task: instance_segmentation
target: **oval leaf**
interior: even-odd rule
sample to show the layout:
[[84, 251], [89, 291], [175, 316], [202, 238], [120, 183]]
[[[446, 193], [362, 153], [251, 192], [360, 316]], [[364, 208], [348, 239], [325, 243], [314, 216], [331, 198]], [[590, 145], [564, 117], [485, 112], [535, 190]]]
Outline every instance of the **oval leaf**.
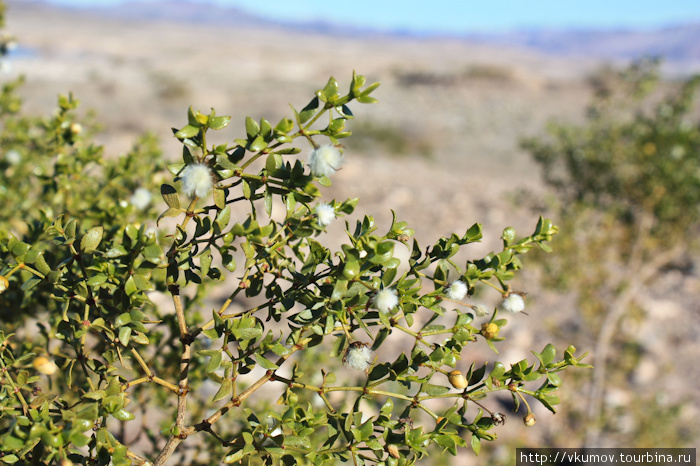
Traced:
[[114, 417], [121, 421], [129, 421], [134, 419], [135, 418], [134, 414], [127, 411], [123, 408], [121, 408], [113, 413]]
[[258, 364], [263, 368], [267, 370], [274, 370], [278, 369], [279, 366], [267, 359], [262, 356], [255, 354], [255, 358]]
[[82, 253], [90, 253], [96, 250], [100, 243], [103, 237], [104, 231], [102, 226], [99, 226], [89, 229], [81, 239], [80, 247]]
[[181, 206], [179, 196], [175, 188], [168, 184], [162, 184], [161, 187], [161, 193], [163, 198], [166, 203], [170, 208], [179, 209]]

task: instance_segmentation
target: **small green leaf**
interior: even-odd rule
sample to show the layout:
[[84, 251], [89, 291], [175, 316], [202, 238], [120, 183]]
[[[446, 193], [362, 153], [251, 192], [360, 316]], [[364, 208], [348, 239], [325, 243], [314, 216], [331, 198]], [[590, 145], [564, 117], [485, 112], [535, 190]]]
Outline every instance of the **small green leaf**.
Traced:
[[217, 351], [212, 355], [210, 360], [205, 370], [205, 372], [212, 372], [216, 370], [220, 367], [222, 360], [222, 353], [221, 351]]
[[267, 359], [260, 355], [256, 354], [255, 358], [258, 364], [263, 368], [267, 370], [275, 370], [279, 368], [279, 366]]
[[470, 444], [472, 449], [475, 453], [477, 456], [480, 452], [481, 444], [481, 442], [478, 436], [474, 434], [472, 434], [471, 440]]
[[31, 276], [30, 278], [23, 283], [20, 287], [22, 291], [27, 291], [33, 288], [41, 282], [40, 278], [35, 276]]
[[47, 275], [51, 272], [51, 268], [50, 267], [47, 263], [44, 256], [43, 252], [38, 255], [38, 256], [34, 264], [39, 272], [43, 273], [41, 274]]
[[257, 122], [250, 117], [246, 117], [245, 121], [245, 125], [246, 131], [248, 138], [252, 140], [254, 138], [259, 134], [260, 128]]
[[286, 448], [287, 446], [299, 448], [304, 448], [306, 449], [311, 448], [311, 443], [307, 437], [295, 436], [284, 436], [283, 444]]
[[200, 129], [198, 127], [194, 126], [188, 124], [181, 129], [175, 133], [175, 137], [179, 139], [186, 139], [191, 138], [199, 134]]
[[179, 208], [168, 208], [168, 209], [159, 215], [156, 225], [158, 226], [159, 223], [162, 218], [169, 217], [175, 217], [179, 215], [183, 212], [183, 210]]
[[231, 117], [229, 116], [221, 116], [215, 117], [210, 118], [208, 126], [212, 129], [219, 130], [225, 127], [230, 123]]
[[114, 327], [116, 328], [121, 327], [131, 322], [132, 320], [130, 313], [122, 313], [115, 319], [114, 323]]
[[126, 326], [119, 328], [119, 340], [123, 346], [128, 346], [131, 335], [132, 330], [131, 327]]
[[233, 272], [236, 270], [236, 263], [232, 255], [227, 253], [222, 253], [222, 264], [228, 271]]
[[216, 402], [220, 400], [225, 398], [231, 394], [233, 389], [233, 384], [232, 379], [228, 378], [223, 380], [219, 389], [212, 399], [212, 402]]
[[116, 410], [113, 414], [112, 414], [115, 418], [121, 421], [129, 421], [134, 419], [135, 415], [134, 414], [127, 411], [123, 408]]
[[265, 191], [264, 204], [265, 210], [268, 216], [272, 216], [271, 215], [273, 204], [273, 200], [271, 191], [269, 189]]
[[248, 147], [248, 150], [255, 152], [261, 151], [267, 147], [267, 143], [262, 136], [257, 136], [250, 144]]
[[553, 362], [556, 355], [556, 350], [554, 346], [550, 343], [551, 344], [547, 344], [541, 353], [542, 362], [545, 366]]
[[99, 227], [94, 227], [87, 231], [83, 236], [81, 240], [80, 245], [81, 252], [86, 253], [90, 253], [96, 250], [103, 238], [104, 230], [102, 226], [97, 226]]
[[95, 420], [99, 414], [98, 407], [98, 403], [91, 403], [87, 406], [76, 413], [78, 419], [82, 419], [86, 420], [91, 421]]
[[246, 451], [243, 449], [236, 451], [224, 457], [223, 461], [225, 464], [229, 464], [234, 463], [241, 461], [244, 457], [250, 453], [250, 451]]
[[294, 125], [294, 123], [291, 119], [287, 118], [283, 118], [275, 127], [275, 131], [279, 133], [286, 134], [293, 129]]
[[227, 205], [217, 214], [215, 222], [221, 232], [229, 223], [231, 214], [230, 207]]
[[143, 275], [143, 271], [140, 273], [135, 273], [132, 277], [136, 286], [138, 290], [143, 291], [154, 291], [154, 287], [147, 276]]
[[278, 153], [272, 153], [267, 156], [266, 162], [266, 170], [269, 176], [274, 176], [277, 171], [282, 167], [283, 163], [282, 156]]
[[298, 115], [300, 123], [304, 123], [310, 119], [316, 112], [316, 110], [319, 106], [319, 101], [318, 97], [314, 97], [307, 105]]
[[558, 387], [560, 386], [562, 382], [561, 378], [558, 374], [554, 373], [547, 373], [547, 378], [548, 380], [553, 386]]
[[442, 395], [449, 392], [449, 388], [445, 386], [429, 384], [423, 384], [422, 390], [430, 396], [437, 396]]
[[150, 341], [147, 335], [143, 333], [137, 332], [132, 332], [131, 339], [131, 341], [133, 341], [139, 344], [146, 345], [150, 343]]
[[127, 295], [130, 296], [138, 291], [138, 289], [133, 278], [133, 276], [129, 276], [131, 277], [128, 277], [124, 285], [124, 290]]
[[[105, 396], [105, 391], [103, 390], [94, 390], [96, 391], [91, 391], [86, 393], [82, 395], [82, 398], [91, 400], [95, 401], [103, 399]], [[80, 416], [78, 413], [78, 417], [80, 418]], [[84, 419], [88, 419], [86, 418], [81, 418]]]
[[164, 200], [169, 207], [176, 209], [180, 209], [181, 207], [179, 196], [175, 188], [168, 184], [162, 184], [161, 187], [161, 193]]
[[107, 278], [108, 277], [104, 274], [98, 274], [91, 277], [86, 282], [88, 286], [95, 286], [106, 282]]
[[338, 83], [334, 77], [330, 77], [326, 85], [322, 91], [326, 98], [326, 100], [330, 101], [337, 97], [338, 93]]
[[195, 111], [191, 105], [190, 107], [189, 105], [187, 114], [188, 118], [188, 121], [189, 125], [195, 126], [199, 126], [200, 124], [197, 120], [197, 114], [200, 113]]

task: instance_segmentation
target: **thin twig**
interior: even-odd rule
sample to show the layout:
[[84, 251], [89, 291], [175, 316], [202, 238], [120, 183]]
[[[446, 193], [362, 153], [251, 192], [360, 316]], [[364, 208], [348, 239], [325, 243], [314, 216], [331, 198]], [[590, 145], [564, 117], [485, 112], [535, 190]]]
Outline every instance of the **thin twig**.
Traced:
[[652, 260], [644, 263], [644, 246], [653, 225], [648, 215], [640, 220], [638, 229], [639, 233], [627, 264], [624, 276], [629, 277], [634, 277], [634, 282], [626, 287], [609, 306], [595, 345], [595, 365], [590, 386], [587, 415], [588, 419], [588, 428], [584, 442], [585, 447], [594, 447], [598, 445], [601, 429], [599, 420], [603, 407], [603, 396], [605, 389], [608, 354], [620, 320], [624, 315], [640, 290], [665, 266], [677, 259], [683, 251], [682, 247], [676, 246], [655, 256]]

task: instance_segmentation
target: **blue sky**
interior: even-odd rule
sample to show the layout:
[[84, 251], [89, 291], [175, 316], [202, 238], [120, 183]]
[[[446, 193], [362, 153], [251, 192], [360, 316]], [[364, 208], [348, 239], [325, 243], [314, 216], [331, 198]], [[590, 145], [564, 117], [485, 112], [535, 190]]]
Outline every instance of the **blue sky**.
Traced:
[[[494, 1], [458, 0], [349, 0], [343, 2], [324, 0], [294, 1], [290, 0], [193, 0], [200, 3], [209, 2], [238, 7], [251, 12], [276, 19], [301, 20], [320, 20], [378, 29], [403, 30], [418, 32], [466, 33], [473, 32], [499, 32], [523, 28], [650, 28], [692, 21], [700, 23], [700, 0], [498, 0]], [[95, 0], [49, 0], [54, 3], [77, 5], [95, 5]], [[100, 0], [102, 4], [119, 3], [124, 0]]]

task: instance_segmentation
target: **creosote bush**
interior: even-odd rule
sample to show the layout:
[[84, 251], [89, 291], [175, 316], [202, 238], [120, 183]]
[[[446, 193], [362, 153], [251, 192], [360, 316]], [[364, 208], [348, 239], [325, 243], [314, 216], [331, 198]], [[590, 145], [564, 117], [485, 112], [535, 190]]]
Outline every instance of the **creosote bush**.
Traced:
[[[641, 60], [615, 73], [609, 71], [598, 82], [598, 91], [591, 103], [584, 124], [550, 122], [546, 136], [523, 140], [522, 145], [542, 168], [545, 180], [555, 194], [555, 210], [565, 229], [577, 233], [556, 239], [557, 253], [542, 259], [548, 272], [544, 282], [576, 291], [581, 312], [577, 314], [596, 335], [595, 362], [588, 403], [586, 442], [587, 446], [602, 446], [618, 428], [612, 418], [614, 408], [607, 409], [604, 402], [606, 390], [615, 385], [623, 390], [630, 390], [630, 372], [638, 363], [624, 364], [624, 355], [633, 349], [635, 361], [640, 355], [640, 348], [649, 343], [625, 331], [623, 318], [646, 306], [646, 288], [659, 290], [660, 279], [669, 269], [686, 267], [691, 254], [698, 250], [697, 234], [700, 228], [700, 126], [698, 96], [700, 74], [672, 83], [662, 83], [658, 60]], [[638, 432], [628, 440], [630, 446], [646, 446], [644, 439], [650, 436], [667, 445], [693, 444], [687, 429], [676, 419], [669, 419], [665, 426], [656, 421], [646, 434]], [[647, 387], [634, 404], [649, 405]], [[643, 416], [638, 416], [640, 429], [650, 425], [641, 421]], [[676, 433], [662, 437], [660, 433], [668, 430]]]
[[[511, 227], [502, 232], [503, 249], [459, 264], [452, 259], [462, 248], [483, 238], [481, 224], [422, 248], [406, 223], [396, 220], [382, 233], [370, 215], [351, 223], [357, 199], [321, 201], [321, 190], [351, 157], [338, 141], [350, 135], [345, 124], [354, 117], [348, 105], [371, 103], [378, 83], [367, 85], [363, 76], [353, 75], [346, 95], [332, 77], [305, 107], [275, 124], [246, 117], [244, 137], [229, 142], [215, 139], [215, 133], [229, 125], [230, 117], [188, 109], [186, 123], [172, 132], [182, 144], [182, 160], [166, 167], [152, 138], [144, 138], [126, 156], [108, 157], [90, 141], [90, 125], [77, 119], [73, 97], [59, 97], [59, 110], [49, 119], [21, 116], [11, 84], [5, 85], [0, 112], [0, 173], [4, 208], [0, 217], [0, 306], [3, 316], [0, 343], [0, 461], [7, 463], [70, 464], [322, 464], [348, 460], [356, 464], [408, 465], [425, 457], [432, 445], [455, 455], [458, 447], [470, 446], [478, 455], [482, 441], [492, 441], [506, 417], [494, 409], [489, 396], [502, 390], [511, 393], [517, 410], [523, 401], [526, 425], [534, 424], [529, 402], [538, 401], [554, 412], [563, 369], [584, 366], [571, 346], [558, 354], [550, 343], [534, 355], [536, 360], [478, 365], [461, 360], [467, 345], [487, 344], [496, 352], [507, 334], [505, 314], [522, 312], [526, 300], [507, 284], [521, 267], [520, 255], [537, 246], [545, 249], [558, 228], [540, 217], [533, 234], [518, 238]], [[324, 245], [325, 227], [344, 216], [348, 240], [336, 251]], [[503, 296], [504, 306], [491, 310], [467, 300], [481, 287]], [[390, 357], [386, 347], [390, 341], [408, 341], [409, 350]], [[406, 247], [409, 259], [401, 262], [394, 249]]]

